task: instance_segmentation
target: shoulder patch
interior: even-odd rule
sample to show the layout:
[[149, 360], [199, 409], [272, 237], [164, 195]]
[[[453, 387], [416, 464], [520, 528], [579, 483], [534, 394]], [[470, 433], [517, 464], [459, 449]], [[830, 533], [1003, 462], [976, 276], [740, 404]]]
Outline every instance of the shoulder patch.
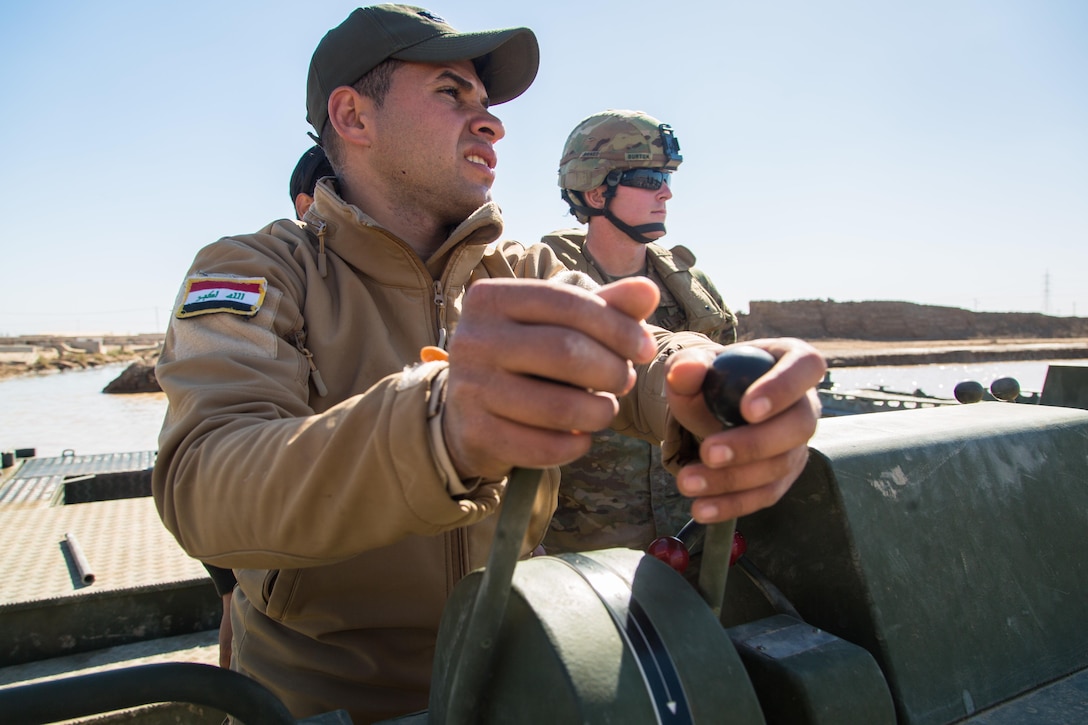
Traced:
[[265, 278], [248, 278], [221, 276], [191, 276], [186, 279], [184, 292], [179, 306], [174, 315], [178, 318], [185, 318], [205, 314], [223, 312], [245, 316], [254, 316], [259, 310], [265, 298], [267, 283]]

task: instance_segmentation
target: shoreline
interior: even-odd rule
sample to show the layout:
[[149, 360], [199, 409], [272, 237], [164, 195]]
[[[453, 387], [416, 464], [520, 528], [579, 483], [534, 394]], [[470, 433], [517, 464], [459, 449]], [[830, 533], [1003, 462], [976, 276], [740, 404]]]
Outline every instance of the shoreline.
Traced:
[[1009, 338], [982, 340], [920, 340], [898, 341], [850, 340], [809, 340], [825, 357], [829, 368], [847, 367], [897, 366], [936, 364], [1040, 360], [1088, 360], [1088, 338], [1039, 339], [1031, 338]]
[[[968, 340], [907, 340], [813, 339], [808, 341], [825, 357], [829, 368], [915, 365], [1036, 360], [1088, 360], [1088, 338], [1003, 338]], [[75, 338], [28, 336], [24, 340], [35, 340], [34, 344], [59, 350], [55, 357], [43, 357], [31, 363], [15, 362], [0, 362], [0, 380], [36, 374], [52, 374], [72, 369], [84, 369], [113, 364], [139, 362], [152, 367], [157, 359], [157, 340], [149, 340], [149, 336], [111, 340], [109, 346], [113, 349], [103, 353], [92, 353], [66, 349], [64, 342]]]
[[59, 374], [69, 370], [86, 370], [111, 365], [142, 363], [153, 365], [156, 357], [136, 352], [120, 352], [103, 354], [91, 353], [66, 353], [59, 357], [40, 359], [32, 363], [14, 362], [0, 362], [0, 381], [26, 376]]
[[38, 374], [53, 374], [70, 370], [81, 370], [99, 367], [104, 365], [141, 362], [147, 365], [154, 365], [166, 336], [160, 332], [128, 335], [58, 335], [42, 334], [0, 337], [0, 380]]

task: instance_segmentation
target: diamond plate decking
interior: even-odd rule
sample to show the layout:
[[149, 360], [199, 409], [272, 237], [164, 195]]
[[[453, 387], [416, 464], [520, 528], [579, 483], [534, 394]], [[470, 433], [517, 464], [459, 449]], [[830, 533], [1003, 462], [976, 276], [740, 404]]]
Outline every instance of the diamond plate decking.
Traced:
[[[146, 639], [217, 628], [222, 605], [202, 564], [187, 555], [163, 526], [150, 496], [62, 506], [0, 508], [0, 635], [0, 666], [30, 661]], [[74, 535], [95, 578], [89, 585], [81, 579], [65, 534]]]
[[77, 456], [73, 454], [56, 457], [30, 458], [22, 460], [21, 465], [0, 479], [0, 506], [15, 504], [49, 506], [56, 503], [64, 480], [85, 476], [147, 470], [154, 466], [157, 451], [141, 451]]

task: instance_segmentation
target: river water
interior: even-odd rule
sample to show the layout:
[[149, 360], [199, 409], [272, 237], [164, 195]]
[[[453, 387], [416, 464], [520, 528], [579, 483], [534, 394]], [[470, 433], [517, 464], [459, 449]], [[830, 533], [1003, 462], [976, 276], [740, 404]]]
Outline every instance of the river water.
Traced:
[[[166, 408], [165, 394], [105, 395], [100, 391], [125, 369], [125, 363], [86, 370], [28, 376], [0, 381], [0, 452], [33, 447], [39, 457], [58, 456], [70, 448], [76, 455], [156, 450], [158, 433]], [[1024, 391], [1041, 391], [1049, 363], [1044, 360], [971, 364], [835, 368], [831, 370], [831, 380], [840, 390], [883, 387], [891, 391], [912, 392], [919, 389], [929, 395], [951, 398], [954, 385], [965, 380], [975, 380], [988, 387], [995, 378], [1016, 377]]]
[[1038, 392], [1042, 390], [1048, 368], [1052, 364], [1085, 365], [1085, 360], [1019, 361], [899, 366], [883, 366], [830, 369], [831, 381], [841, 390], [874, 389], [883, 386], [890, 391], [910, 393], [920, 389], [927, 395], [952, 399], [954, 387], [960, 382], [971, 380], [976, 381], [988, 388], [996, 378], [1011, 377], [1017, 379], [1023, 392]]
[[166, 408], [166, 396], [161, 393], [122, 395], [101, 393], [102, 389], [127, 367], [127, 363], [95, 368], [25, 376], [0, 381], [0, 452], [21, 448], [34, 448], [38, 457], [59, 456], [68, 448], [78, 455], [157, 450], [157, 437]]

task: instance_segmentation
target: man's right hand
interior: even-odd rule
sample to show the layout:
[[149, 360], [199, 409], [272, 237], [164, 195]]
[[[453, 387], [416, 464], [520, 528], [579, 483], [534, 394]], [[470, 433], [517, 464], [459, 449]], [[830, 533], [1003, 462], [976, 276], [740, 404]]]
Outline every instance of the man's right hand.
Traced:
[[641, 322], [656, 309], [660, 293], [649, 279], [630, 278], [590, 291], [538, 280], [486, 280], [475, 283], [465, 295], [461, 318], [449, 346], [449, 369], [443, 427], [448, 452], [461, 478], [506, 476], [512, 467], [543, 467], [565, 464], [587, 453], [591, 444], [591, 432], [607, 428], [618, 411], [617, 397], [630, 391], [636, 380], [634, 365], [649, 362], [657, 352], [654, 339]]

